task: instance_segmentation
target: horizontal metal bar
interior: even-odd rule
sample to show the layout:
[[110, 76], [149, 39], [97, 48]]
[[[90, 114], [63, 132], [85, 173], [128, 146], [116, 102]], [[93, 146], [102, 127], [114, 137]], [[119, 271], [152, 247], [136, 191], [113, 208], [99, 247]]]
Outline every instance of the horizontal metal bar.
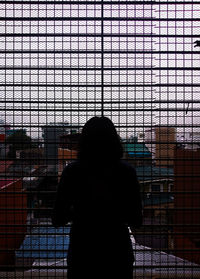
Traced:
[[[26, 228], [31, 229], [35, 228], [33, 229], [40, 228], [47, 228], [51, 227], [53, 228], [52, 224], [51, 223], [45, 224], [38, 224], [38, 225], [34, 223], [35, 224], [31, 223], [31, 224], [28, 223], [23, 225], [21, 224], [13, 224], [10, 226], [15, 227], [23, 227], [21, 228], [28, 227]], [[70, 225], [65, 225], [63, 228], [63, 229], [66, 228], [70, 228]], [[3, 227], [8, 227], [11, 225], [8, 225], [4, 224]]]
[[[2, 84], [1, 82], [0, 87], [9, 87], [7, 86], [14, 87], [14, 86], [21, 87], [45, 87], [45, 88], [49, 87], [54, 88], [54, 87], [58, 87], [81, 88], [79, 87], [84, 88], [82, 87], [91, 88], [89, 87], [96, 88], [101, 88], [101, 84], [89, 84], [91, 83], [85, 84], [75, 84], [65, 83], [67, 84], [62, 83], [58, 84], [52, 83], [53, 84], [45, 83], [47, 84], [31, 83], [6, 83]], [[132, 84], [125, 84], [119, 83], [115, 84], [111, 83], [113, 84], [104, 84], [103, 87], [106, 88], [110, 88], [117, 87], [115, 88], [124, 87], [126, 88], [144, 87], [184, 87], [182, 88], [189, 87], [200, 87], [200, 83], [186, 84], [188, 83], [182, 84], [167, 83], [157, 84], [150, 83], [152, 84], [142, 84], [144, 83], [138, 84], [140, 83]], [[154, 69], [155, 68], [152, 68], [152, 72]]]
[[[16, 170], [14, 174], [9, 172], [9, 170], [6, 170], [4, 174], [3, 172], [0, 177], [1, 179], [16, 178], [20, 178], [22, 179], [28, 177], [33, 177], [44, 178], [49, 177], [49, 174], [44, 174], [30, 175], [24, 174], [22, 178], [21, 173], [22, 171], [23, 173], [23, 167], [26, 168], [27, 166], [28, 165], [24, 165], [19, 173], [19, 175], [17, 175], [17, 171]], [[191, 178], [199, 178], [200, 176], [200, 175], [195, 174], [193, 175], [185, 174], [185, 173], [182, 175], [175, 175], [167, 174], [163, 177], [162, 175], [162, 179], [169, 180], [171, 179], [172, 180], [176, 178], [184, 178], [182, 179]], [[182, 161], [180, 162], [188, 161], [188, 158], [183, 159], [170, 159], [167, 158], [163, 159], [156, 159], [156, 161], [163, 161], [161, 160], [168, 161]], [[200, 193], [200, 192], [195, 190], [193, 191], [171, 191], [172, 194], [176, 193], [183, 194], [181, 193], [189, 194], [196, 193]], [[54, 160], [63, 161], [67, 159], [57, 159], [59, 158], [47, 159], [48, 158], [38, 159], [36, 157], [36, 160], [47, 161], [49, 162]], [[152, 182], [157, 179], [160, 178], [160, 175], [152, 175]], [[146, 177], [145, 172], [145, 169], [141, 176], [144, 178], [147, 177], [150, 177], [147, 175]], [[34, 192], [39, 190], [36, 189], [34, 190], [35, 189], [28, 190], [30, 189], [26, 189], [26, 191]], [[146, 162], [144, 161], [149, 161], [152, 159], [142, 159], [141, 161]], [[26, 161], [31, 162], [29, 161], [33, 159], [28, 159], [24, 158], [23, 161]], [[193, 159], [192, 157], [192, 162], [200, 161], [197, 159]], [[72, 158], [68, 157], [68, 160], [73, 159], [75, 158]], [[145, 181], [140, 181], [140, 183], [145, 183]], [[11, 161], [15, 161], [14, 157]], [[136, 158], [132, 158], [132, 161], [136, 160], [134, 159]], [[48, 194], [48, 190], [44, 192]], [[55, 177], [58, 177], [58, 175], [55, 175]], [[4, 193], [3, 191], [0, 193]], [[131, 160], [131, 158], [128, 159]], [[34, 182], [33, 180], [32, 183]], [[5, 192], [8, 193], [10, 192]]]
[[[185, 248], [181, 249], [170, 249], [164, 248], [156, 249], [152, 248], [152, 251], [167, 251], [172, 253], [181, 252], [191, 252], [196, 253], [194, 252], [199, 252], [199, 249], [189, 249]], [[30, 252], [28, 253], [35, 252], [55, 252], [55, 249], [37, 249], [33, 248], [35, 249], [29, 249], [28, 252], [25, 248], [25, 250], [21, 250], [19, 251], [23, 254], [24, 253]], [[15, 249], [0, 249], [0, 252], [8, 252], [15, 251]], [[64, 249], [64, 243], [63, 245], [63, 249], [56, 249], [56, 252], [67, 252], [68, 250], [69, 249]], [[148, 250], [144, 248], [142, 249], [137, 249], [137, 248], [133, 250], [135, 251], [134, 252], [140, 251], [138, 252], [144, 252]], [[42, 268], [45, 268], [45, 266], [42, 266]], [[32, 267], [33, 268], [36, 266]], [[156, 267], [155, 265], [154, 267]], [[134, 249], [134, 246], [133, 247]], [[145, 266], [146, 268], [146, 265]]]
[[[49, 224], [38, 224], [38, 225], [34, 223], [30, 224], [27, 224], [29, 223], [23, 225], [21, 224], [11, 224], [12, 227], [19, 227], [17, 228], [23, 227], [21, 228], [27, 227], [30, 231], [30, 229], [43, 228], [50, 228], [48, 227], [55, 228], [53, 227], [51, 222], [47, 223]], [[68, 224], [62, 227], [59, 228], [69, 228], [70, 230], [70, 225]], [[11, 225], [8, 225], [4, 224], [3, 227], [8, 227]], [[131, 235], [136, 235], [134, 234], [138, 232], [136, 232], [132, 233], [128, 233]], [[154, 225], [157, 227], [158, 229], [158, 225]], [[148, 225], [144, 225], [142, 226], [146, 226]], [[171, 228], [171, 225], [170, 226]]]
[[[61, 71], [65, 70], [72, 71], [101, 71], [101, 67], [76, 67], [61, 67], [63, 66], [57, 67], [51, 67], [45, 66], [47, 67], [41, 66], [43, 67], [27, 66], [18, 67], [16, 66], [11, 67], [7, 66], [8, 67], [4, 66], [2, 67], [0, 67], [0, 70], [35, 70], [39, 71], [46, 70], [44, 71], [50, 71], [54, 70], [54, 71], [58, 70]], [[137, 66], [139, 67], [104, 67], [104, 71], [132, 71], [130, 70], [139, 71], [150, 71], [155, 70], [153, 71], [160, 70], [158, 71], [167, 70], [173, 70], [180, 71], [184, 70], [184, 71], [188, 70], [195, 71], [199, 71], [200, 69], [200, 67], [143, 67]], [[48, 76], [48, 72], [44, 73]]]
[[[16, 111], [16, 109], [19, 109], [21, 111], [34, 111], [47, 112], [50, 110], [54, 110], [57, 112], [65, 112], [66, 110], [69, 112], [90, 112], [92, 111], [99, 112], [101, 111], [101, 107], [97, 108], [88, 108], [86, 105], [86, 108], [71, 108], [67, 107], [63, 108], [52, 107], [52, 106], [48, 108], [32, 108], [34, 107], [26, 108], [22, 107], [8, 108], [7, 106], [6, 111]], [[107, 112], [122, 112], [126, 111], [128, 112], [139, 111], [146, 112], [144, 111], [157, 112], [185, 112], [186, 110], [186, 108], [169, 108], [171, 107], [165, 108], [140, 108], [136, 107], [130, 108], [125, 107], [121, 108], [108, 108], [104, 107], [104, 111]], [[199, 112], [200, 110], [200, 108], [193, 108], [192, 110], [188, 110], [194, 112]], [[0, 108], [0, 111], [5, 111], [5, 108]]]
[[178, 17], [170, 18], [166, 18], [162, 17], [158, 18], [150, 17], [72, 17], [45, 17], [14, 17], [16, 16], [11, 17], [7, 16], [8, 17], [0, 17], [0, 21], [30, 21], [28, 22], [35, 21], [71, 21], [69, 22], [76, 21], [92, 21], [94, 22], [103, 20], [104, 22], [109, 21], [109, 22], [114, 21], [119, 21], [117, 22], [124, 21], [143, 21], [148, 22], [148, 21], [152, 22], [153, 21], [158, 22], [162, 21], [167, 22], [181, 22], [181, 21], [185, 22], [189, 22], [200, 21], [200, 18], [192, 18], [188, 17], [184, 18], [176, 18]]
[[[188, 159], [188, 157], [185, 157], [185, 160], [184, 158], [178, 159], [180, 158], [157, 158], [156, 161], [166, 161], [166, 160], [170, 162], [171, 161], [187, 161]], [[55, 141], [49, 141], [45, 144], [51, 145], [58, 144], [63, 144], [63, 142], [53, 140]], [[39, 158], [40, 160], [44, 160], [44, 159], [49, 162], [54, 160], [58, 160], [58, 158]], [[193, 162], [197, 161], [199, 160], [195, 157], [191, 156], [190, 159], [191, 161], [191, 158]], [[161, 142], [160, 144], [162, 148], [162, 145], [170, 145], [171, 143], [169, 142], [165, 143]], [[34, 143], [35, 142], [29, 143], [25, 142], [20, 142], [20, 143], [29, 145], [30, 147], [32, 143]], [[11, 141], [9, 143], [7, 142], [4, 143], [8, 144], [15, 143], [17, 142]], [[20, 160], [18, 159], [14, 160], [16, 158], [11, 159], [13, 160], [19, 162]], [[178, 145], [182, 143], [180, 142], [176, 142], [174, 143]], [[199, 142], [194, 142], [190, 144], [199, 144]], [[25, 160], [29, 161], [27, 159], [23, 158], [24, 162]], [[183, 175], [185, 174], [182, 175], [185, 177], [187, 177]], [[133, 160], [135, 159], [133, 158], [132, 158]], [[145, 159], [148, 160], [150, 159]], [[12, 158], [8, 158], [10, 159]], [[25, 164], [24, 165], [25, 167]]]
[[[100, 50], [53, 50], [31, 50], [33, 49], [27, 50], [10, 50], [4, 49], [6, 50], [0, 50], [0, 53], [7, 54], [86, 54], [84, 55], [93, 54], [102, 54], [102, 51]], [[161, 51], [151, 50], [153, 51], [145, 50], [137, 50], [133, 51], [129, 50], [104, 50], [104, 54], [151, 54], [193, 54], [195, 55], [200, 54], [200, 51], [192, 50], [194, 51]]]
[[154, 38], [199, 38], [200, 36], [200, 35], [194, 34], [186, 35], [188, 34], [173, 34], [175, 35], [169, 34], [125, 34], [113, 33], [115, 34], [104, 33], [103, 36], [99, 33], [50, 33], [0, 33], [0, 37], [6, 37], [4, 38], [11, 37], [38, 37], [36, 38], [43, 37], [45, 38], [50, 37], [63, 37], [61, 38], [68, 37], [83, 37], [88, 38], [86, 37], [103, 38], [101, 37], [106, 38], [106, 37], [111, 38], [115, 38], [113, 37], [119, 38], [123, 38], [123, 37], [127, 38], [131, 37], [132, 38], [140, 38], [138, 37], [145, 38], [149, 38], [149, 42], [151, 42], [153, 37]]
[[[29, 210], [34, 211], [47, 211], [52, 212], [52, 207], [37, 208], [27, 207], [26, 208], [20, 207], [0, 207], [0, 211], [28, 211], [26, 210], [31, 211]], [[168, 209], [164, 208], [160, 207], [161, 208], [156, 208], [162, 211], [198, 211], [196, 210], [200, 211], [200, 207], [182, 207], [166, 208]], [[145, 206], [148, 206], [154, 205], [153, 203], [151, 204]]]
[[106, 0], [102, 2], [103, 1], [78, 1], [80, 0], [74, 1], [66, 1], [68, 0], [62, 1], [64, 0], [56, 1], [34, 1], [36, 0], [31, 1], [15, 0], [17, 1], [5, 0], [4, 1], [0, 1], [0, 4], [16, 4], [41, 5], [67, 5], [93, 5], [102, 5], [100, 4], [107, 5], [111, 5], [109, 6], [116, 5], [158, 5], [163, 4], [170, 5], [191, 4], [200, 4], [200, 2], [198, 1], [175, 1], [177, 2], [171, 1], [110, 1]]
[[116, 5], [160, 5], [164, 4], [169, 5], [191, 4], [200, 4], [200, 2], [198, 1], [110, 1], [106, 0], [102, 2], [103, 1], [78, 1], [80, 0], [74, 1], [61, 0], [59, 1], [45, 1], [43, 0], [39, 1], [32, 0], [34, 1], [28, 1], [18, 0], [14, 1], [8, 0], [3, 0], [5, 1], [0, 1], [0, 4], [18, 4], [37, 5], [66, 5], [64, 4], [69, 5], [99, 5], [103, 4], [104, 5], [111, 5], [109, 6]]
[[[199, 178], [200, 176], [198, 175], [178, 175], [180, 176], [167, 174], [163, 177], [162, 175], [162, 181], [163, 180], [171, 182], [170, 180], [172, 180], [176, 178], [184, 178], [182, 179], [191, 178]], [[195, 190], [193, 191], [174, 191], [166, 192], [163, 193], [180, 194], [199, 194], [200, 192]], [[23, 178], [30, 177], [35, 177], [42, 178], [53, 177], [58, 178], [58, 175], [52, 176], [46, 174], [44, 175], [40, 175], [30, 176], [24, 175]], [[21, 175], [19, 171], [19, 176], [16, 175], [18, 174], [12, 175], [14, 174], [9, 175], [5, 174], [2, 176], [0, 178], [6, 179], [11, 178], [21, 178]], [[34, 193], [40, 193], [40, 192], [37, 188], [35, 189], [24, 189], [26, 190], [25, 194]], [[161, 179], [161, 177], [158, 175], [153, 175], [152, 178], [153, 178], [152, 181], [153, 184], [155, 180]], [[140, 178], [140, 184], [149, 183], [149, 179], [148, 181], [142, 181]], [[74, 160], [74, 158], [72, 158], [68, 157], [68, 160]], [[165, 161], [172, 161], [174, 160], [162, 159]], [[143, 178], [148, 177], [143, 174], [144, 175], [139, 175], [143, 177]], [[1, 191], [0, 193], [5, 194], [9, 192], [5, 192]], [[62, 160], [67, 160], [65, 159], [57, 159], [57, 160], [61, 161]], [[32, 183], [33, 185], [34, 181], [33, 181], [29, 183], [31, 184]], [[44, 192], [48, 194], [48, 190]], [[52, 159], [52, 161], [56, 160], [56, 159]], [[185, 159], [186, 162], [189, 159]], [[145, 190], [143, 193], [147, 193]], [[50, 162], [51, 160], [49, 159], [48, 161]], [[134, 161], [134, 157], [132, 160]], [[149, 160], [151, 159], [148, 159], [145, 161]], [[197, 158], [196, 161], [198, 161]], [[141, 160], [144, 161], [146, 160]], [[180, 160], [183, 161], [185, 160]]]
[[[188, 144], [186, 143], [191, 144], [193, 144], [200, 143], [199, 141], [193, 141], [192, 139], [189, 141], [185, 140], [181, 141], [183, 140], [179, 141], [180, 140], [170, 141], [170, 142], [165, 140], [161, 141], [163, 140], [157, 141], [159, 140], [149, 140], [145, 141], [145, 144], [162, 144], [160, 145], [165, 144], [181, 144], [179, 143], [184, 144]], [[173, 127], [175, 126], [170, 126]], [[174, 159], [176, 159], [175, 157]]]
[[[158, 228], [158, 224], [143, 224], [142, 223], [141, 228], [137, 229], [134, 233], [131, 233], [129, 234], [134, 236], [138, 234], [138, 229], [141, 234], [147, 232], [146, 229], [150, 229], [155, 230], [154, 233], [157, 234], [158, 232], [162, 235], [168, 233], [168, 231], [163, 231], [163, 230], [165, 227], [169, 229], [169, 233], [171, 234], [171, 230], [173, 226], [173, 229], [185, 227], [192, 227], [192, 231], [195, 233], [193, 234], [197, 233], [193, 231], [195, 227], [200, 227], [200, 224], [189, 224], [191, 223], [185, 224], [177, 224], [173, 223], [165, 224], [160, 223]], [[60, 227], [63, 228], [63, 232], [57, 232], [53, 233], [47, 232], [28, 232], [27, 235], [40, 235], [38, 236], [46, 235], [44, 236], [51, 235], [56, 235], [54, 236], [61, 235], [67, 235], [71, 234], [69, 233], [64, 232], [64, 228], [66, 228], [66, 226], [64, 227]], [[4, 224], [6, 225], [1, 225], [0, 228], [5, 227], [15, 227], [22, 228], [27, 227], [27, 224], [22, 225], [12, 224], [8, 225]], [[20, 231], [22, 232], [14, 231], [16, 232], [6, 232], [6, 234], [11, 235], [19, 234], [24, 233], [24, 230]], [[34, 223], [28, 226], [30, 227], [30, 228], [34, 230], [35, 229], [35, 225]], [[5, 232], [2, 232], [1, 230], [0, 235], [5, 235]], [[53, 226], [49, 224], [48, 227], [53, 228]], [[156, 210], [158, 209], [153, 209]], [[38, 226], [41, 227], [43, 226]], [[181, 233], [181, 232], [177, 232], [180, 233]], [[183, 233], [184, 235], [184, 232], [182, 232]]]
[[[147, 230], [141, 230], [139, 234], [138, 233], [138, 232], [133, 233], [133, 236], [142, 235], [157, 235], [159, 234], [160, 236], [167, 235], [174, 235], [174, 234], [171, 230], [168, 225], [159, 224], [156, 225], [152, 225], [151, 227], [147, 225], [142, 225], [146, 227], [145, 228], [149, 229], [149, 227], [151, 228], [151, 232], [147, 232]], [[48, 237], [49, 236], [64, 236], [62, 235], [69, 236], [70, 234], [63, 231], [63, 233], [51, 232], [52, 233], [44, 232], [46, 233], [38, 232], [30, 232], [26, 235], [29, 236], [40, 236], [40, 237], [44, 236]], [[22, 232], [16, 231], [18, 232], [7, 232], [6, 230], [6, 235], [11, 236], [16, 236], [17, 239], [17, 236], [24, 234], [24, 230], [20, 231]], [[174, 224], [170, 226], [174, 228], [179, 227], [187, 227], [187, 225], [181, 225], [179, 226]], [[3, 235], [4, 236], [5, 236], [5, 232], [0, 232], [0, 241]], [[159, 225], [160, 230], [157, 231], [155, 230]], [[183, 234], [184, 236], [184, 231], [182, 231], [177, 234]], [[165, 231], [162, 231], [166, 228], [164, 227], [169, 228], [169, 229]], [[192, 224], [191, 225], [192, 227], [196, 227]], [[200, 225], [196, 226], [199, 227], [200, 227]], [[195, 233], [198, 234], [199, 232]], [[155, 231], [153, 231], [154, 229]], [[190, 233], [189, 231], [188, 233]], [[11, 226], [12, 228], [12, 225]], [[34, 230], [34, 227], [33, 228]], [[198, 250], [199, 252], [199, 249]]]
[[[24, 270], [24, 268], [29, 269], [29, 271], [33, 270], [32, 271], [32, 273], [30, 272], [30, 278], [32, 277], [33, 271], [41, 269], [42, 270], [62, 270], [63, 273], [63, 271], [68, 269], [68, 266], [62, 263], [59, 266], [57, 262], [56, 265], [47, 265], [43, 266], [39, 265], [38, 266], [34, 265], [35, 266], [29, 265], [9, 265], [0, 265], [1, 268], [8, 268], [10, 269], [15, 268], [15, 271], [21, 271], [22, 267]], [[168, 264], [162, 265], [164, 264], [159, 264], [153, 265], [153, 268], [157, 268], [164, 269], [165, 275], [169, 274], [166, 271], [172, 268], [172, 272], [174, 268], [176, 272], [182, 272], [184, 275], [184, 270], [191, 270], [191, 276], [194, 274], [196, 269], [199, 270], [199, 265], [185, 264], [176, 263], [174, 264]], [[143, 265], [137, 265], [136, 268], [144, 270], [145, 269], [143, 268], [152, 270], [152, 264], [150, 265], [145, 264], [145, 266]], [[40, 277], [37, 278], [47, 278], [45, 274], [44, 276], [42, 272], [38, 271]], [[51, 273], [47, 273], [49, 274], [49, 278], [52, 278]], [[64, 259], [64, 258], [59, 259], [59, 261], [65, 260]], [[37, 273], [33, 275], [33, 279], [37, 274]], [[150, 250], [146, 250], [144, 251], [148, 251]], [[167, 278], [171, 278], [173, 277], [169, 277]], [[27, 278], [27, 274], [26, 277], [24, 278]], [[158, 277], [161, 278], [163, 277]], [[194, 277], [197, 278], [199, 277]]]
[[[151, 124], [147, 124], [143, 123], [145, 124], [115, 124], [115, 127], [120, 129], [121, 128], [152, 128], [157, 127], [156, 124], [152, 123]], [[10, 127], [13, 128], [38, 128], [49, 127], [49, 125], [45, 123], [37, 124], [31, 124], [23, 123], [23, 125], [21, 124], [11, 124]], [[196, 124], [192, 123], [190, 124], [182, 124], [166, 125], [163, 127], [185, 128], [189, 128], [187, 127], [194, 128], [200, 128], [200, 124]], [[80, 125], [76, 125], [72, 127], [81, 128], [82, 128], [84, 124]], [[63, 128], [63, 125], [56, 125], [57, 128]], [[71, 126], [69, 125], [68, 127], [70, 128]], [[3, 125], [2, 126], [3, 128]]]
[[[137, 232], [133, 234], [133, 236], [135, 235], [139, 236], [140, 235], [144, 235], [144, 237], [148, 235], [164, 235], [176, 236], [181, 235], [194, 235], [192, 236], [196, 235], [199, 235], [200, 231], [200, 230], [195, 232], [196, 231], [184, 231], [186, 230], [182, 231], [182, 230], [179, 232], [174, 232], [172, 231], [160, 233], [159, 229], [158, 231], [148, 231], [142, 230], [144, 231], [137, 231]], [[158, 225], [157, 223], [157, 226], [162, 227], [162, 225], [160, 224]], [[198, 249], [197, 249], [198, 251], [200, 250]]]
[[[102, 3], [101, 1], [78, 1], [80, 0], [74, 1], [66, 1], [68, 0], [62, 1], [64, 0], [56, 1], [34, 1], [18, 1], [20, 0], [12, 1], [6, 0], [4, 1], [0, 1], [0, 4], [21, 4], [46, 5], [78, 5], [76, 4], [81, 5], [101, 5]], [[155, 1], [116, 1], [103, 1], [103, 5], [104, 4], [110, 4], [108, 5], [117, 4], [141, 4], [153, 4], [157, 2]]]
[[[0, 195], [7, 195], [14, 194], [12, 195], [18, 194], [26, 196], [33, 193], [34, 194], [56, 194], [57, 192], [56, 190], [52, 191], [48, 190], [28, 189], [24, 189], [24, 191], [7, 191], [5, 188], [5, 191], [3, 190], [0, 191]], [[192, 191], [177, 191], [173, 190], [168, 192], [148, 191], [144, 191], [140, 190], [141, 194], [142, 195], [151, 194], [155, 194], [160, 195], [160, 199], [161, 198], [167, 194], [169, 195], [170, 194], [174, 196], [175, 194], [179, 195], [179, 194], [183, 196], [184, 195], [192, 194], [192, 195], [196, 194], [200, 194], [200, 190], [198, 191], [196, 190]], [[189, 178], [194, 178], [192, 177], [198, 178], [200, 177], [199, 175], [195, 175], [193, 176], [184, 176], [184, 180], [186, 177]], [[50, 177], [47, 175], [45, 176], [38, 176], [39, 178], [44, 177]], [[144, 174], [144, 178], [146, 177]], [[157, 176], [153, 176], [154, 178]], [[0, 206], [0, 210], [2, 209]], [[161, 177], [159, 176], [158, 176], [156, 177]], [[173, 177], [171, 176], [170, 176], [168, 177]], [[174, 177], [177, 178], [177, 176]], [[181, 176], [180, 176], [178, 177], [183, 177]], [[164, 179], [163, 176], [162, 179]], [[141, 181], [140, 184], [141, 186]], [[29, 208], [30, 209], [33, 207]], [[25, 175], [24, 177], [26, 177]]]
[[[172, 229], [178, 230], [180, 227], [182, 230], [183, 226], [185, 228], [192, 227], [192, 230], [194, 234], [199, 232], [195, 232], [194, 229], [195, 227], [200, 228], [200, 224], [164, 224], [160, 223], [158, 228], [158, 224], [142, 224], [140, 228], [139, 228], [135, 230], [134, 228], [134, 232], [129, 234], [134, 236], [138, 234], [138, 232], [142, 234], [143, 232], [145, 233], [149, 233], [148, 229], [149, 230], [154, 230], [154, 234], [158, 234], [158, 232], [162, 235], [164, 234], [165, 236], [168, 232], [171, 234]], [[31, 231], [26, 232], [28, 236], [31, 235], [38, 235], [40, 236], [45, 235], [43, 236], [53, 235], [57, 236], [58, 235], [68, 235], [71, 233], [66, 233], [64, 230], [65, 228], [67, 227], [60, 227], [60, 229], [64, 229], [63, 230], [63, 232], [44, 232], [39, 231], [34, 233], [35, 227], [35, 226], [33, 223], [30, 227], [32, 230], [33, 228], [33, 232]], [[18, 226], [16, 225], [13, 227], [17, 227], [23, 229], [20, 233], [20, 231], [10, 232], [6, 232], [9, 234], [7, 235], [12, 235], [24, 233], [24, 227], [27, 227], [26, 223], [25, 225]], [[55, 228], [50, 223], [48, 228]], [[0, 235], [4, 235], [6, 233], [1, 231], [0, 234]], [[184, 231], [179, 231], [176, 233], [183, 233], [184, 235]], [[1, 225], [0, 228], [5, 227], [7, 227], [3, 225]], [[11, 224], [9, 226], [11, 227], [15, 224]], [[164, 232], [164, 228], [166, 228], [169, 230], [165, 230]], [[156, 210], [158, 209], [153, 209]], [[189, 230], [188, 233], [190, 232]]]
[[[50, 140], [46, 142], [43, 142], [43, 144], [53, 145], [56, 144], [64, 144], [64, 142], [60, 140]], [[178, 161], [181, 159], [177, 158], [158, 158], [155, 160], [162, 160], [160, 161], [167, 159], [169, 161]], [[169, 145], [173, 143], [170, 142], [160, 142], [157, 144], [162, 146], [160, 147], [163, 147], [163, 145]], [[31, 146], [33, 142], [28, 142], [28, 143], [25, 141], [19, 143], [25, 144], [29, 146]], [[58, 158], [37, 158], [41, 160], [44, 159], [46, 159], [48, 161], [53, 160]], [[5, 144], [9, 144], [16, 143], [15, 141], [5, 141]], [[181, 143], [181, 141], [175, 141], [173, 144], [176, 145], [182, 144]], [[188, 144], [199, 144], [200, 142], [198, 141], [191, 142], [193, 143], [188, 142]], [[192, 161], [194, 161], [199, 160], [195, 157], [191, 157]], [[17, 162], [20, 162], [20, 159], [16, 159]], [[150, 142], [150, 144], [154, 145], [154, 142]], [[29, 158], [23, 158], [24, 161], [28, 159]], [[183, 160], [185, 158], [181, 158], [182, 161]], [[189, 159], [187, 158], [187, 156], [185, 160]], [[74, 141], [70, 142], [73, 143], [73, 142]], [[10, 161], [10, 158], [9, 159]]]
[[[86, 105], [95, 104], [101, 104], [101, 100], [81, 100], [83, 99], [75, 100], [70, 100], [72, 99], [67, 100], [66, 97], [64, 100], [55, 98], [56, 99], [51, 99], [49, 98], [45, 100], [42, 100], [38, 99], [37, 101], [32, 99], [28, 100], [27, 101], [24, 97], [22, 100], [18, 100], [14, 99], [10, 100], [8, 98], [4, 99], [0, 98], [0, 102], [2, 102], [5, 104], [22, 104], [23, 101], [23, 104], [36, 104], [40, 105], [41, 104], [51, 104], [49, 103], [56, 104], [63, 104], [67, 105], [68, 104], [72, 105], [77, 104], [88, 104]], [[200, 99], [198, 100], [183, 100], [185, 99], [177, 100], [178, 99], [170, 100], [147, 100], [143, 99], [143, 100], [136, 99], [130, 100], [130, 98], [126, 100], [121, 100], [117, 101], [112, 99], [108, 101], [109, 100], [104, 100], [104, 104], [128, 104], [126, 105], [133, 104], [183, 104], [188, 104], [189, 101], [190, 104], [198, 104], [200, 103]], [[2, 123], [1, 125], [0, 123], [0, 127], [3, 127]], [[189, 110], [192, 111], [192, 109]], [[74, 127], [73, 125], [72, 128]]]

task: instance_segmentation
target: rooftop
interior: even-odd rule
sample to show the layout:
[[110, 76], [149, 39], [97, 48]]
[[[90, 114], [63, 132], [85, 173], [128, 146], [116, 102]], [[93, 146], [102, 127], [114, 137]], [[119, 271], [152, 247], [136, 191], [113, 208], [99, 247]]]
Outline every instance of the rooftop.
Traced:
[[17, 180], [15, 179], [7, 179], [3, 178], [2, 180], [0, 177], [0, 189], [4, 189], [5, 187], [6, 186], [15, 181]]
[[8, 160], [1, 160], [0, 163], [0, 173], [5, 173], [10, 166], [14, 163], [14, 161]]
[[130, 143], [123, 143], [124, 149], [124, 151], [128, 153], [130, 157], [151, 157], [151, 153], [144, 143], [141, 143], [134, 142]]
[[144, 193], [144, 195], [145, 195], [143, 199], [144, 205], [145, 206], [161, 205], [162, 204], [172, 203], [174, 202], [174, 198], [172, 194], [173, 193], [163, 192], [159, 192], [158, 194], [156, 193]]
[[174, 172], [173, 169], [174, 168], [154, 167], [156, 166], [138, 166], [136, 167], [135, 168], [136, 172], [138, 177], [138, 179], [140, 182], [145, 181], [149, 181], [161, 179], [173, 179]]
[[[34, 261], [31, 269], [27, 271], [23, 272], [23, 278], [38, 278], [42, 276], [42, 278], [66, 278], [67, 266], [66, 255], [67, 257], [67, 250], [69, 243], [69, 236], [66, 234], [69, 233], [69, 227], [56, 229], [52, 227], [35, 227], [30, 235], [27, 236], [22, 245], [16, 254], [19, 257], [34, 257]], [[134, 264], [136, 277], [139, 278], [200, 278], [200, 266], [170, 254], [160, 251], [156, 251], [148, 247], [137, 244], [133, 236], [131, 236], [132, 243], [136, 260]], [[4, 273], [0, 271], [0, 278], [11, 278], [6, 272], [6, 277], [3, 277]], [[16, 278], [20, 278], [20, 272], [18, 277], [17, 276], [18, 272], [15, 273]]]

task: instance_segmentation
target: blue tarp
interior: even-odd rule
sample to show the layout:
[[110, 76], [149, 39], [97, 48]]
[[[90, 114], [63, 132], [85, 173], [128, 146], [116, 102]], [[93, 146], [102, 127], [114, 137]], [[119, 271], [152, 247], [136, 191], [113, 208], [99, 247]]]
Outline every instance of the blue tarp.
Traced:
[[16, 251], [16, 257], [21, 258], [40, 258], [44, 259], [59, 258], [66, 258], [67, 254], [67, 251], [69, 243], [69, 235], [66, 234], [68, 234], [70, 229], [69, 227], [61, 228], [56, 229], [52, 227], [42, 227], [42, 224], [41, 227], [35, 228], [32, 231], [29, 235], [27, 235], [18, 251]]
[[129, 157], [140, 157], [145, 158], [143, 157], [147, 158], [145, 157], [151, 157], [151, 153], [147, 152], [139, 152], [135, 151], [137, 152], [128, 152]]

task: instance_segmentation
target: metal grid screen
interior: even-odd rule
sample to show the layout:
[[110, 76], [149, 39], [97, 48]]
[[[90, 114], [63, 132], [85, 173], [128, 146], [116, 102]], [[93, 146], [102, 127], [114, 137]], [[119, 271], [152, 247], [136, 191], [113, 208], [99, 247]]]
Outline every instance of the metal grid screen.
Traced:
[[200, 2], [194, 1], [83, 1], [22, 1], [0, 1], [0, 178], [0, 278], [66, 278], [67, 266], [66, 258], [69, 241], [69, 227], [56, 229], [51, 226], [50, 215], [59, 178], [65, 165], [77, 157], [77, 143], [82, 126], [90, 117], [103, 115], [109, 117], [114, 123], [121, 138], [124, 150], [124, 159], [135, 167], [140, 184], [144, 209], [144, 219], [142, 227], [133, 232], [132, 239], [136, 260], [133, 274], [138, 278], [200, 278], [200, 175], [199, 87], [200, 31], [199, 22]]

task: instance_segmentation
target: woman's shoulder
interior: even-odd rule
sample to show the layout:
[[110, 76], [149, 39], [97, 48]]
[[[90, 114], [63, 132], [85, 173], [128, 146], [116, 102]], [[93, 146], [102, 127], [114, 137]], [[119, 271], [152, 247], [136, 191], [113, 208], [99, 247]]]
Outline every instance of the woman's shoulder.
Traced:
[[135, 170], [134, 166], [133, 166], [125, 160], [120, 160], [119, 163], [119, 167], [122, 171], [123, 170], [127, 172], [131, 172], [136, 174], [136, 170]]
[[[85, 164], [82, 162], [78, 160], [71, 162], [66, 165], [63, 171], [64, 173], [67, 172], [74, 172], [83, 171], [88, 169], [88, 166], [85, 162]], [[122, 159], [118, 161], [110, 166], [112, 169], [114, 166], [115, 172], [117, 167], [117, 171], [123, 172], [129, 172], [136, 173], [135, 168], [129, 163], [125, 160], [122, 160]], [[89, 168], [96, 167], [98, 167], [94, 165], [96, 164], [92, 165], [90, 163]], [[109, 169], [109, 167], [106, 163], [105, 166], [106, 167]]]
[[80, 168], [80, 163], [77, 159], [76, 161], [72, 161], [66, 164], [65, 168], [63, 169], [63, 173], [76, 171], [77, 170]]
[[130, 163], [125, 160], [121, 159], [119, 162], [119, 166], [123, 168], [130, 169], [135, 169]]

